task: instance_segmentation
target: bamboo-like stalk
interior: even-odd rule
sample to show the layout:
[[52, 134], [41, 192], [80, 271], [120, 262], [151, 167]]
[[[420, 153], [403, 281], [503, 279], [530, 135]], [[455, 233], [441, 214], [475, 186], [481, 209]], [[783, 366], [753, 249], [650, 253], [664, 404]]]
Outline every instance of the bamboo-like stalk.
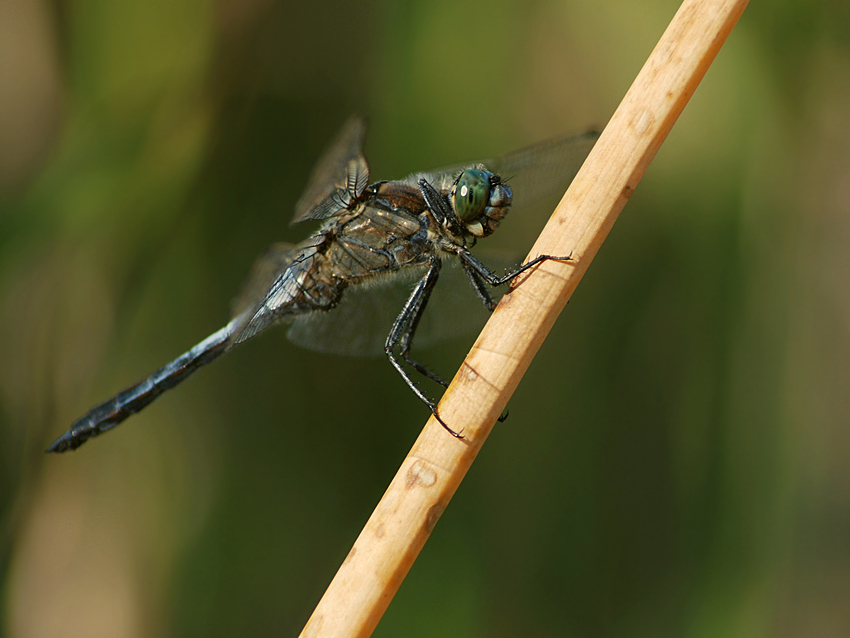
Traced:
[[415, 443], [302, 632], [301, 636], [369, 636], [372, 632], [557, 317], [562, 310], [657, 151], [746, 6], [748, 0], [685, 0], [634, 82], [530, 253], [530, 258], [542, 254], [559, 255], [572, 254], [574, 262], [544, 262], [506, 295], [485, 327], [441, 401], [439, 411], [446, 423], [463, 431], [464, 439], [452, 438], [432, 417]]

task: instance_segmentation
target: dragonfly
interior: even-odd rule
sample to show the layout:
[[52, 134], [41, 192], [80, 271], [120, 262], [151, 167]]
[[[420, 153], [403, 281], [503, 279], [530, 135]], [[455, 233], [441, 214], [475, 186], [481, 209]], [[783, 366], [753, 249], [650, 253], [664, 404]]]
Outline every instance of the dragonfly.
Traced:
[[363, 116], [351, 116], [319, 160], [295, 208], [292, 223], [314, 220], [321, 222], [319, 230], [297, 245], [277, 244], [258, 259], [237, 298], [232, 319], [222, 328], [143, 380], [90, 409], [46, 450], [57, 453], [75, 449], [91, 438], [110, 430], [206, 365], [275, 324], [291, 321], [288, 337], [299, 344], [323, 350], [359, 355], [370, 348], [336, 327], [342, 322], [357, 323], [356, 299], [382, 296], [384, 288], [372, 284], [410, 274], [414, 282], [383, 341], [382, 350], [402, 379], [453, 437], [463, 436], [443, 421], [435, 404], [411, 377], [412, 371], [446, 389], [449, 384], [411, 356], [415, 335], [440, 275], [443, 261], [454, 260], [461, 268], [484, 307], [492, 312], [496, 304], [489, 288], [497, 289], [545, 260], [570, 261], [570, 256], [540, 255], [500, 277], [470, 251], [478, 241], [494, 234], [512, 206], [529, 207], [549, 194], [563, 193], [597, 138], [595, 133], [553, 139], [489, 161], [469, 163], [411, 175], [402, 180], [370, 182], [370, 168], [363, 151], [367, 126]]

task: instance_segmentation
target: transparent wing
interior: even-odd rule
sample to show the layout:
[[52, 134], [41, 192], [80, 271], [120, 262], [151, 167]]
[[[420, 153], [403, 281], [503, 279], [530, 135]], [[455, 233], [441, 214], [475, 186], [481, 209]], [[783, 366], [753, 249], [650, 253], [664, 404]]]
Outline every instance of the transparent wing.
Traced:
[[501, 176], [503, 181], [511, 187], [513, 195], [512, 209], [524, 211], [552, 200], [552, 205], [565, 192], [598, 138], [600, 133], [589, 132], [583, 134], [553, 138], [490, 160], [460, 164], [410, 176], [407, 180], [415, 184], [422, 176], [438, 189], [447, 190], [461, 170], [469, 167], [483, 165], [488, 170]]
[[500, 175], [504, 181], [510, 185], [513, 193], [512, 207], [522, 210], [535, 206], [540, 202], [555, 197], [560, 198], [574, 178], [599, 136], [595, 131], [577, 136], [557, 138], [525, 148], [496, 159], [486, 165], [488, 169]]
[[231, 310], [231, 319], [240, 319], [233, 328], [233, 334], [239, 334], [253, 315], [255, 311], [265, 298], [270, 288], [280, 274], [292, 263], [297, 247], [292, 244], [281, 242], [273, 245], [255, 261], [249, 274], [246, 278], [233, 302]]
[[324, 219], [334, 216], [347, 209], [351, 202], [362, 194], [368, 184], [370, 170], [363, 149], [367, 127], [366, 120], [361, 116], [355, 115], [350, 117], [315, 166], [304, 192], [296, 204], [291, 224], [310, 219]]
[[321, 352], [346, 356], [361, 357], [378, 356], [382, 354], [385, 339], [395, 318], [400, 311], [411, 289], [411, 281], [408, 277], [386, 277], [386, 282], [369, 286], [364, 285], [352, 286], [346, 289], [338, 306], [328, 311], [319, 311], [296, 317], [289, 329], [287, 336], [292, 342], [302, 347]]
[[[341, 303], [329, 312], [318, 311], [295, 319], [287, 335], [292, 342], [308, 349], [338, 355], [360, 357], [383, 356], [385, 341], [393, 323], [411, 292], [420, 271], [389, 277], [372, 286], [353, 286], [345, 290]], [[413, 345], [413, 351], [481, 330], [489, 314], [477, 296], [463, 270], [450, 263], [445, 263], [416, 333]], [[495, 260], [500, 264], [516, 264], [503, 258]], [[497, 301], [503, 291], [490, 291]], [[486, 259], [488, 266], [495, 267], [494, 259]]]
[[[411, 292], [421, 271], [410, 271], [379, 278], [372, 284], [351, 286], [344, 291], [340, 305], [329, 311], [318, 311], [294, 317], [286, 336], [294, 343], [307, 349], [344, 356], [363, 357], [383, 356], [385, 341], [391, 327]], [[450, 262], [444, 264], [440, 277], [416, 333], [414, 348], [425, 347], [480, 330], [489, 314], [480, 301], [462, 269]], [[292, 262], [297, 246], [285, 243], [278, 243], [269, 248], [256, 262], [233, 303], [232, 316], [243, 320], [234, 326], [233, 333], [238, 335], [277, 278]], [[485, 254], [484, 261], [497, 272], [515, 266], [519, 258]], [[502, 290], [491, 291], [496, 301], [501, 296]]]

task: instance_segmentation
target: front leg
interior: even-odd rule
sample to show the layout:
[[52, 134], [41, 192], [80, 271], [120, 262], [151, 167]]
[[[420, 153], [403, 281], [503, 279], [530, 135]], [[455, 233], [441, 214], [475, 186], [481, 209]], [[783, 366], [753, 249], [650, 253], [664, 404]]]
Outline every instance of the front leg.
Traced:
[[450, 206], [445, 197], [438, 191], [426, 180], [423, 178], [418, 181], [419, 190], [428, 208], [441, 225], [445, 225], [447, 221], [453, 219], [453, 213]]
[[484, 287], [480, 287], [480, 281], [476, 281], [476, 277], [480, 277], [490, 286], [497, 287], [509, 282], [515, 278], [543, 261], [550, 260], [566, 262], [574, 261], [571, 256], [561, 257], [546, 255], [541, 255], [535, 258], [511, 272], [501, 277], [497, 276], [465, 247], [461, 247], [456, 251], [459, 259], [466, 270], [478, 292], [487, 307], [492, 310], [485, 298], [480, 291]]

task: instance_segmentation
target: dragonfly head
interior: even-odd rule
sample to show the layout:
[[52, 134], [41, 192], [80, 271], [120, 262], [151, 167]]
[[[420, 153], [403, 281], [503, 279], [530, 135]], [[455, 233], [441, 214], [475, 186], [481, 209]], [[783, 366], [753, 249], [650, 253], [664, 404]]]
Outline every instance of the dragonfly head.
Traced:
[[454, 212], [461, 226], [475, 237], [485, 237], [494, 232], [510, 207], [512, 199], [511, 189], [507, 185], [502, 184], [499, 176], [482, 168], [472, 168], [464, 170], [455, 181], [451, 189], [450, 200]]

